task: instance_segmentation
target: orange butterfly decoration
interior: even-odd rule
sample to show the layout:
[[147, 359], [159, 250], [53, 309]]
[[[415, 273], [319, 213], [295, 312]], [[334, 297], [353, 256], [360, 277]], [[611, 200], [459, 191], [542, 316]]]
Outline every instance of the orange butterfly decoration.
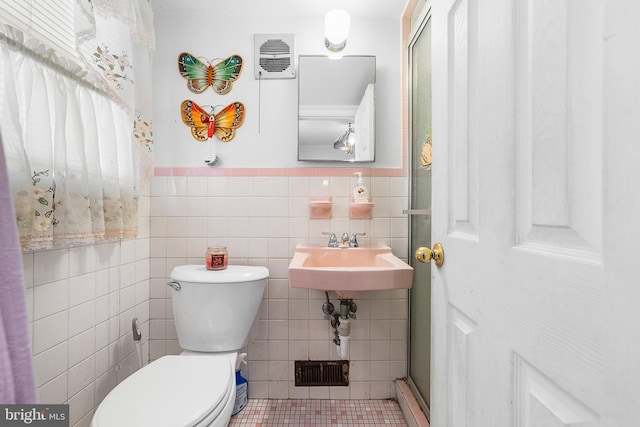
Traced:
[[208, 112], [191, 100], [186, 100], [181, 103], [181, 114], [183, 122], [191, 128], [191, 132], [194, 138], [199, 141], [205, 141], [215, 135], [217, 139], [223, 142], [227, 142], [234, 138], [235, 134], [235, 130], [243, 124], [245, 109], [244, 105], [239, 102], [234, 102], [228, 105], [218, 113]]

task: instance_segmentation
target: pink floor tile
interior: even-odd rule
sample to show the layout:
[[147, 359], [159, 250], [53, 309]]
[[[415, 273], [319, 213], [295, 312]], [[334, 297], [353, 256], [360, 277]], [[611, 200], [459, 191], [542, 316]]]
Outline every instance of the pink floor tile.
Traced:
[[250, 399], [245, 409], [231, 419], [229, 426], [274, 427], [288, 426], [293, 427], [343, 427], [360, 426], [371, 427], [375, 426], [398, 427], [407, 425], [397, 402], [390, 400], [282, 400]]

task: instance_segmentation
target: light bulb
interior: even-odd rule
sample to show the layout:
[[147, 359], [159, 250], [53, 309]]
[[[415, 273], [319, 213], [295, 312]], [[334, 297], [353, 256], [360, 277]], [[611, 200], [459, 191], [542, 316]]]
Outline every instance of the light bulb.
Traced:
[[325, 19], [325, 45], [327, 49], [333, 52], [341, 51], [346, 45], [346, 40], [348, 36], [350, 28], [350, 16], [347, 11], [340, 9], [334, 9], [327, 12]]

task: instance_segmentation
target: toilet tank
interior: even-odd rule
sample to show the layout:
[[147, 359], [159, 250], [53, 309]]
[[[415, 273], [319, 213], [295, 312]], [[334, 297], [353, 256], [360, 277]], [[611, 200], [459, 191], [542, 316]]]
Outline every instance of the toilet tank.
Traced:
[[229, 265], [227, 269], [212, 271], [206, 269], [204, 265], [182, 265], [174, 268], [171, 273], [171, 280], [174, 320], [180, 347], [186, 350], [209, 352], [225, 352], [239, 350], [247, 344], [251, 328], [258, 312], [269, 273], [267, 268], [259, 266], [251, 266]]

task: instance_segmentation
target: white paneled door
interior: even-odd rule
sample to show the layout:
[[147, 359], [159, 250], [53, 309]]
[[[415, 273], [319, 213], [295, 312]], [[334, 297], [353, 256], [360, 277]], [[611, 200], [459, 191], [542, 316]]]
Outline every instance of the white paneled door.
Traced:
[[630, 0], [434, 0], [432, 11], [433, 33], [433, 241], [443, 243], [445, 260], [442, 267], [432, 266], [432, 336], [431, 426], [435, 427], [640, 426], [640, 24], [640, 1]]

